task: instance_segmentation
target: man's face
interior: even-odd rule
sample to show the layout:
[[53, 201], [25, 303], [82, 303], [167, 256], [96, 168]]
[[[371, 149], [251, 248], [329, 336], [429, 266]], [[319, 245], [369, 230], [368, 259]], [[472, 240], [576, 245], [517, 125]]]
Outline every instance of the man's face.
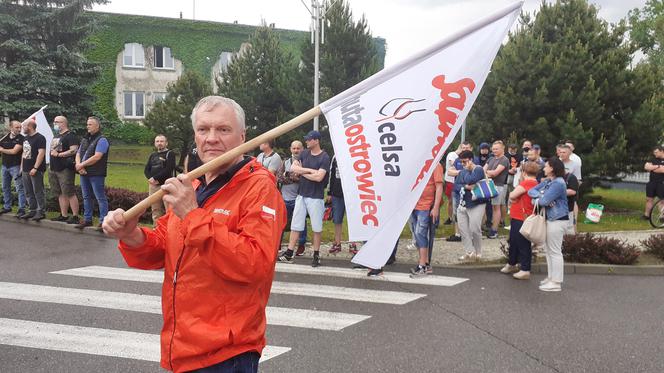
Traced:
[[504, 147], [499, 144], [494, 144], [492, 147], [492, 151], [495, 156], [499, 157], [503, 155], [504, 153]]
[[157, 136], [154, 141], [154, 145], [157, 150], [160, 151], [165, 150], [168, 144], [168, 143], [165, 137], [163, 136]]
[[524, 141], [522, 147], [524, 149], [528, 149], [532, 148], [532, 143], [529, 141]]
[[31, 135], [34, 131], [29, 123], [30, 123], [30, 121], [26, 121], [22, 123], [22, 128], [23, 132], [29, 135]]
[[290, 147], [290, 149], [292, 156], [294, 156], [298, 155], [302, 152], [303, 148], [301, 143], [299, 141], [297, 142], [293, 142]]
[[472, 146], [469, 144], [462, 144], [461, 147], [461, 151], [468, 151], [466, 150], [472, 151]]
[[558, 151], [558, 155], [561, 160], [565, 161], [569, 160], [569, 158], [571, 154], [571, 150], [567, 148], [559, 148]]
[[653, 151], [653, 155], [657, 158], [662, 158], [662, 153], [659, 149], [656, 149]]
[[10, 132], [14, 135], [16, 136], [17, 135], [21, 132], [21, 123], [17, 122], [14, 122], [14, 123], [10, 125]]
[[97, 121], [92, 119], [88, 119], [86, 125], [88, 133], [92, 135], [93, 135], [100, 131], [99, 130], [100, 126], [98, 122]]
[[240, 126], [237, 120], [234, 110], [229, 106], [221, 104], [210, 111], [199, 110], [196, 114], [196, 121], [194, 126], [195, 142], [198, 150], [198, 154], [202, 162], [206, 163], [234, 148], [245, 142], [245, 132]]
[[570, 149], [572, 153], [574, 150], [575, 149], [573, 144], [568, 142], [564, 144], [567, 145]]
[[319, 140], [317, 139], [312, 139], [306, 140], [305, 138], [305, 141], [307, 149], [314, 149], [319, 146]]
[[468, 170], [472, 171], [473, 165], [472, 159], [461, 159], [461, 163], [464, 169]]
[[509, 148], [508, 151], [510, 154], [515, 154], [517, 153], [517, 149], [515, 148]]
[[266, 143], [261, 143], [259, 146], [259, 148], [261, 152], [265, 152], [268, 148], [268, 144]]

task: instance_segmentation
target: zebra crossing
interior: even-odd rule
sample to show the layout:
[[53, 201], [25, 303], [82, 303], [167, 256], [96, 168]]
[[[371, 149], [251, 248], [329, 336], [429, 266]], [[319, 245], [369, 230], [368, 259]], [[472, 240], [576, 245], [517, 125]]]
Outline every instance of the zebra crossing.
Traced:
[[[0, 345], [4, 345], [156, 362], [160, 360], [159, 335], [126, 330], [117, 330], [86, 326], [41, 322], [8, 317], [0, 317]], [[116, 310], [129, 313], [161, 314], [160, 295], [59, 286], [10, 282], [0, 282], [0, 301], [37, 302], [55, 307], [62, 305], [99, 309]], [[305, 282], [290, 282], [273, 281], [271, 300], [280, 295], [329, 299], [341, 302], [360, 302], [399, 307], [426, 297], [427, 293], [386, 290], [380, 290], [358, 287], [325, 285]], [[302, 308], [278, 307], [270, 305], [266, 310], [268, 329], [272, 326], [278, 326], [335, 333], [368, 320], [373, 315], [341, 312], [331, 312], [312, 307]], [[276, 273], [302, 275], [315, 280], [312, 276], [321, 276], [340, 279], [352, 279], [353, 286], [371, 281], [404, 284], [418, 284], [424, 290], [431, 286], [455, 286], [468, 279], [433, 275], [414, 280], [404, 273], [387, 272], [377, 279], [367, 277], [365, 272], [335, 267], [325, 267], [313, 268], [302, 265], [277, 263]], [[49, 278], [82, 281], [89, 279], [99, 279], [112, 281], [116, 284], [143, 283], [159, 284], [163, 282], [163, 272], [94, 265], [83, 267], [70, 268], [49, 272]], [[292, 348], [278, 344], [265, 347], [261, 362], [286, 354]]]

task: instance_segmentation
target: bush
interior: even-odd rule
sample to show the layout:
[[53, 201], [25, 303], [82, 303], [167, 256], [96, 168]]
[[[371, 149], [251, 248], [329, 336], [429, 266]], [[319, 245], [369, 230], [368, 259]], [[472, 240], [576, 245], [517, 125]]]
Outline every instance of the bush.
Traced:
[[[125, 189], [119, 188], [106, 187], [105, 190], [109, 205], [109, 211], [111, 211], [119, 208], [127, 210], [135, 205], [139, 202], [147, 197], [148, 193], [140, 193]], [[49, 188], [45, 189], [46, 207], [46, 211], [60, 212], [57, 195], [54, 195]], [[83, 210], [83, 199], [80, 185], [75, 185], [76, 192], [80, 205], [80, 213], [82, 216]], [[151, 222], [151, 213], [149, 209], [141, 216], [140, 221], [145, 222]], [[98, 205], [95, 200], [93, 203], [93, 214], [97, 216], [99, 215]]]
[[657, 235], [652, 235], [647, 239], [641, 241], [641, 244], [646, 247], [649, 252], [660, 259], [664, 260], [664, 234], [655, 234]]
[[126, 122], [110, 127], [112, 128], [105, 129], [104, 133], [109, 139], [118, 141], [122, 143], [129, 144], [152, 145], [156, 134], [149, 128], [138, 123]]
[[568, 235], [564, 236], [562, 248], [564, 260], [577, 263], [587, 263], [625, 265], [630, 265], [635, 263], [641, 253], [634, 244], [630, 244], [625, 240], [620, 240], [615, 238], [599, 237], [589, 233], [584, 234]]

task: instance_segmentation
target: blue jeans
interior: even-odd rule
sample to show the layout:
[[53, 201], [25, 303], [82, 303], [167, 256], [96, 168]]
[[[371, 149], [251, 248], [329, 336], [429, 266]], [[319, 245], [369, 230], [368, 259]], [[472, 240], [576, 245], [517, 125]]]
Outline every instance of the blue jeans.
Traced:
[[345, 204], [344, 199], [345, 198], [341, 197], [331, 196], [332, 210], [332, 219], [334, 224], [337, 225], [342, 224], [345, 213]]
[[4, 208], [9, 209], [12, 207], [12, 203], [11, 182], [14, 181], [15, 188], [18, 195], [18, 205], [19, 211], [25, 211], [26, 199], [23, 188], [22, 178], [18, 176], [20, 172], [20, 166], [7, 167], [3, 165], [1, 169], [2, 171], [2, 185]]
[[254, 373], [258, 372], [258, 365], [260, 356], [257, 352], [251, 351], [253, 352], [246, 352], [231, 358], [227, 360], [208, 367], [191, 371], [191, 373]]
[[92, 222], [93, 216], [93, 204], [92, 200], [93, 196], [98, 201], [100, 216], [99, 222], [101, 223], [108, 212], [108, 203], [104, 189], [105, 176], [80, 176], [80, 183], [83, 197], [84, 207], [84, 222]]
[[[286, 207], [287, 213], [287, 224], [285, 229], [284, 231], [285, 233], [286, 229], [290, 230], [291, 222], [295, 204], [295, 200], [288, 201], [284, 201]], [[301, 245], [305, 245], [307, 237], [307, 231], [306, 229], [302, 231], [301, 230], [298, 241], [298, 246]], [[281, 241], [283, 241], [283, 233], [284, 235], [283, 231], [282, 234]], [[306, 225], [306, 220], [305, 222], [305, 227]]]

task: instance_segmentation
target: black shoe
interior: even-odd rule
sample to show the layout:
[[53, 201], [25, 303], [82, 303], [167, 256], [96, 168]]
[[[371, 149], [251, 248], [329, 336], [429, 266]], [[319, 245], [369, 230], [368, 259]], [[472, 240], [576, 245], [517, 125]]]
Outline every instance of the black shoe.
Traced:
[[442, 224], [445, 225], [451, 225], [452, 223], [451, 219], [449, 218]]
[[641, 218], [643, 220], [650, 220], [650, 216], [642, 215]]
[[352, 266], [352, 269], [355, 270], [364, 270], [368, 268], [364, 266], [359, 264], [356, 264]]
[[3, 214], [13, 211], [11, 209], [3, 208], [1, 209], [0, 210], [0, 215]]
[[25, 211], [23, 210], [18, 210], [16, 214], [14, 215], [17, 219], [21, 219], [24, 214], [25, 216]]
[[452, 235], [445, 240], [448, 242], [458, 242], [462, 241], [461, 237], [457, 235]]
[[396, 258], [391, 256], [386, 263], [386, 265], [391, 265], [395, 263], [396, 262]]
[[45, 218], [46, 216], [42, 213], [38, 213], [40, 214], [37, 214], [30, 219], [33, 221], [38, 222]]
[[71, 215], [66, 221], [67, 224], [79, 224], [80, 222], [80, 220], [78, 216], [76, 215]]
[[368, 277], [373, 277], [382, 276], [383, 274], [383, 270], [381, 269], [371, 269], [367, 274]]
[[311, 266], [315, 268], [315, 267], [319, 267], [321, 265], [320, 258], [318, 255], [314, 255]]
[[17, 218], [21, 219], [26, 220], [33, 218], [35, 215], [35, 213], [33, 212], [29, 212], [24, 214]]
[[96, 231], [103, 233], [103, 231], [102, 224], [104, 223], [99, 223], [95, 228]]
[[50, 221], [59, 222], [64, 222], [68, 220], [68, 218], [67, 216], [59, 215], [58, 217], [52, 218], [51, 217]]
[[85, 227], [89, 227], [93, 226], [93, 223], [89, 221], [84, 221], [81, 223], [76, 225], [75, 227], [79, 229], [84, 229]]

